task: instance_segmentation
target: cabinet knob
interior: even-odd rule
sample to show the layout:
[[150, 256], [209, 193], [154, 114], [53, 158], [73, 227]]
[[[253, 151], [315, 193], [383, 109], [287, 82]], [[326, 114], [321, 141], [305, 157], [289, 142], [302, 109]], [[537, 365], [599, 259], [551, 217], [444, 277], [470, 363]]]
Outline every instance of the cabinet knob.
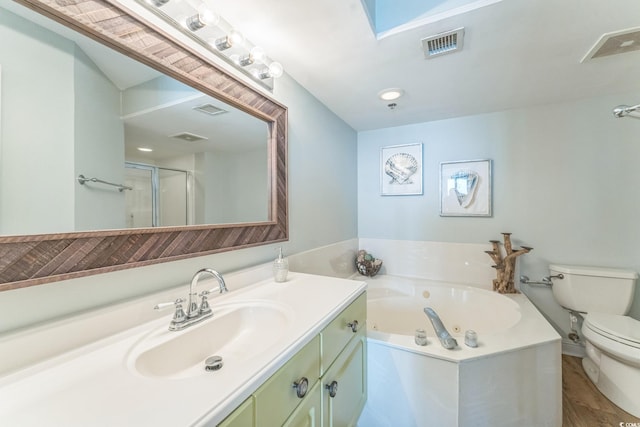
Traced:
[[354, 320], [354, 321], [347, 324], [348, 327], [351, 328], [352, 332], [355, 333], [357, 332], [359, 324], [357, 320]]
[[296, 391], [296, 394], [298, 398], [304, 398], [308, 390], [308, 379], [305, 377], [301, 377], [301, 378], [293, 383], [293, 387]]
[[329, 396], [333, 399], [336, 395], [338, 390], [338, 383], [337, 381], [333, 381], [329, 384], [326, 384], [325, 387], [329, 392]]

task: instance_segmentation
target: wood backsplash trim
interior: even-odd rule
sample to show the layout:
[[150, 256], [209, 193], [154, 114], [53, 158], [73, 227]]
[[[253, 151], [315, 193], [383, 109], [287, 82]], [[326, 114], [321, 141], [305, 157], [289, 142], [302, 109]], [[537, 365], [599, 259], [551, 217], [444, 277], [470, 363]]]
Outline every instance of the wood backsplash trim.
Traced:
[[140, 266], [239, 249], [288, 240], [287, 159], [287, 108], [253, 89], [209, 62], [197, 52], [168, 38], [160, 31], [132, 17], [115, 5], [103, 0], [15, 0], [27, 7], [66, 25], [178, 80], [270, 123], [271, 137], [269, 144], [271, 169], [276, 171], [271, 176], [271, 221], [261, 223], [208, 226], [198, 226], [14, 236], [0, 236], [0, 291], [15, 289]]

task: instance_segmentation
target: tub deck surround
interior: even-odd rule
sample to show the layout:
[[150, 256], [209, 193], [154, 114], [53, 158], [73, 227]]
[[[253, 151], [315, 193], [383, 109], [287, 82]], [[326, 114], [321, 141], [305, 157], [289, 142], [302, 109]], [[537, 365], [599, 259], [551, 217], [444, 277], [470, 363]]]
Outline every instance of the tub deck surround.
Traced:
[[[562, 419], [561, 348], [558, 334], [523, 294], [504, 295], [474, 287], [437, 281], [389, 276], [377, 276], [367, 279], [368, 391], [368, 399], [358, 425], [362, 427], [380, 427], [399, 424], [405, 427], [419, 427], [435, 425], [460, 426], [489, 426], [510, 427], [518, 425], [560, 426]], [[426, 305], [434, 308], [446, 328], [459, 343], [455, 350], [447, 350], [441, 345], [423, 309]], [[478, 347], [470, 348], [463, 343], [466, 329], [474, 329], [478, 335]], [[420, 346], [415, 343], [414, 334], [417, 327], [427, 331], [428, 345]]]
[[217, 424], [328, 324], [330, 320], [351, 303], [367, 288], [365, 282], [295, 273], [291, 273], [286, 283], [276, 283], [269, 279], [212, 299], [211, 305], [214, 311], [214, 320], [217, 306], [222, 307], [249, 300], [260, 300], [287, 307], [288, 324], [273, 344], [263, 348], [247, 348], [253, 355], [236, 364], [232, 357], [224, 359], [224, 367], [218, 371], [187, 374], [172, 378], [156, 378], [144, 376], [133, 367], [141, 342], [151, 335], [156, 339], [190, 331], [171, 332], [167, 330], [172, 313], [26, 368], [0, 378], [0, 419], [6, 424], [25, 426], [57, 425], [72, 426], [140, 426], [213, 425]]
[[[539, 312], [524, 294], [500, 294], [475, 287], [428, 280], [393, 276], [376, 276], [366, 279], [368, 287], [368, 338], [416, 353], [454, 362], [458, 362], [490, 356], [499, 352], [511, 351], [560, 340], [560, 336]], [[432, 306], [441, 318], [447, 329], [459, 344], [455, 350], [447, 350], [441, 346], [426, 315], [421, 310], [427, 306]], [[478, 333], [478, 347], [471, 348], [464, 345], [464, 334], [468, 328]], [[418, 328], [426, 329], [428, 342], [427, 346], [417, 346], [414, 341], [414, 331]], [[399, 307], [390, 317], [382, 305]], [[425, 298], [423, 293], [426, 289], [430, 297]]]

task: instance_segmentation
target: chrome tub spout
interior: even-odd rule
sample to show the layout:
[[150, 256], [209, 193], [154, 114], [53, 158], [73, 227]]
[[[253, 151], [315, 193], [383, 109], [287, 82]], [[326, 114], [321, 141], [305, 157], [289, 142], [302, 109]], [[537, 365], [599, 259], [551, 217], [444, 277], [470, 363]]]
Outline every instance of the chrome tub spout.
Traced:
[[438, 338], [444, 348], [449, 349], [455, 349], [457, 346], [457, 342], [450, 334], [446, 329], [443, 324], [437, 313], [433, 309], [429, 307], [425, 307], [424, 310], [425, 313], [431, 322]]

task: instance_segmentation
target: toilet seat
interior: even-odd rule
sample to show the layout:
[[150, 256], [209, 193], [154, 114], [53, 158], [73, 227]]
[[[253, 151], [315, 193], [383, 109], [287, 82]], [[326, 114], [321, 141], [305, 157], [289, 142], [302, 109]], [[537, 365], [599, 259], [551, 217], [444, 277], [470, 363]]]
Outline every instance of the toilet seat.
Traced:
[[634, 319], [628, 316], [615, 315], [603, 313], [589, 313], [586, 317], [583, 325], [595, 333], [624, 345], [640, 350], [640, 321]]

